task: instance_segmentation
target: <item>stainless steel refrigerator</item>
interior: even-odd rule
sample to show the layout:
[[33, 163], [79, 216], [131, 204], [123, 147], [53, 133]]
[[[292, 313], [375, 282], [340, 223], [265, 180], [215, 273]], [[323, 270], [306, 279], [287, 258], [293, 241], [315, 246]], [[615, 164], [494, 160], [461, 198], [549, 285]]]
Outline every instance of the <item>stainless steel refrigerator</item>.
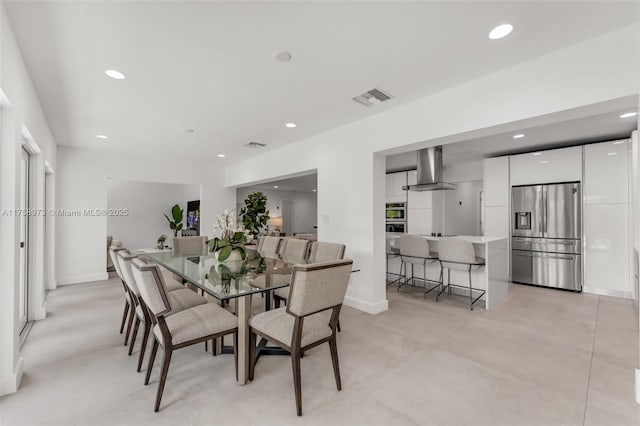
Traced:
[[512, 282], [559, 288], [577, 291], [582, 291], [582, 248], [581, 239], [582, 233], [581, 210], [581, 188], [579, 182], [523, 186], [512, 186]]

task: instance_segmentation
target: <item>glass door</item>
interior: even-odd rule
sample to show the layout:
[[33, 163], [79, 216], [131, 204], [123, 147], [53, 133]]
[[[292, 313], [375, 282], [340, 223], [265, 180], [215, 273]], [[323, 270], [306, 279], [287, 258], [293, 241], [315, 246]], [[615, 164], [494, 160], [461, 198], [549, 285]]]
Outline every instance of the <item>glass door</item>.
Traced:
[[29, 207], [29, 154], [23, 147], [21, 155], [20, 206], [19, 222], [20, 248], [20, 259], [19, 263], [20, 267], [19, 290], [18, 325], [20, 334], [24, 330], [28, 320], [29, 293], [28, 278], [28, 243], [29, 231], [27, 211]]

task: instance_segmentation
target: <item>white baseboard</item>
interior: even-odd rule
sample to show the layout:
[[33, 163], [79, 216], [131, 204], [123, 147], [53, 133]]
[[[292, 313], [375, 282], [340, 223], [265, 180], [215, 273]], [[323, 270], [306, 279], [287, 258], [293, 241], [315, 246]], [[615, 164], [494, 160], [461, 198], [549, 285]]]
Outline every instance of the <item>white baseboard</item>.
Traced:
[[621, 298], [633, 300], [633, 296], [632, 292], [626, 291], [617, 290], [609, 289], [600, 289], [591, 287], [583, 286], [583, 292], [593, 294]]
[[17, 392], [22, 379], [23, 373], [23, 359], [24, 358], [20, 357], [15, 368], [15, 372], [11, 374], [6, 377], [2, 377], [0, 384], [0, 396], [1, 396]]
[[66, 285], [83, 283], [97, 281], [103, 281], [108, 280], [109, 277], [107, 272], [103, 272], [105, 273], [101, 273], [82, 275], [62, 278], [57, 280], [57, 286], [62, 286]]
[[377, 314], [388, 310], [388, 301], [386, 300], [376, 303], [372, 303], [368, 302], [348, 296], [345, 296], [344, 303], [346, 305], [370, 314]]

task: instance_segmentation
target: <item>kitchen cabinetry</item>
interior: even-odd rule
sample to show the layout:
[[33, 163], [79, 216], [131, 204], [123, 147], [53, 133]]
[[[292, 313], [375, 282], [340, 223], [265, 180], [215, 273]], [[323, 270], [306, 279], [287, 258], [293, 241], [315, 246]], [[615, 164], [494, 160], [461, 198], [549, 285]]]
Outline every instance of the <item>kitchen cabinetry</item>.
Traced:
[[507, 238], [510, 236], [510, 226], [509, 213], [510, 209], [509, 200], [510, 189], [509, 182], [509, 157], [498, 157], [484, 160], [483, 165], [483, 206], [484, 210], [482, 219], [483, 223], [483, 235]]
[[386, 202], [406, 202], [406, 191], [401, 188], [407, 185], [407, 172], [398, 172], [396, 173], [391, 173], [386, 175]]
[[585, 262], [585, 291], [624, 297], [632, 297], [630, 274], [630, 239], [631, 231], [629, 223], [629, 140], [622, 140], [588, 145], [584, 146], [584, 190], [583, 194], [584, 206]]
[[510, 159], [510, 180], [512, 186], [563, 182], [582, 181], [582, 146], [543, 151], [511, 156]]

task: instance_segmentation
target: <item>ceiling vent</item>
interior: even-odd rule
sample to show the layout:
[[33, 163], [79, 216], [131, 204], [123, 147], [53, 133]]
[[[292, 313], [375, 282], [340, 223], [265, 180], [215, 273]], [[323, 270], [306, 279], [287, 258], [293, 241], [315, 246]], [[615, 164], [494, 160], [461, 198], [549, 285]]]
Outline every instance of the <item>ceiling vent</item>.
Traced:
[[246, 147], [254, 149], [258, 149], [266, 147], [267, 145], [265, 144], [253, 141], [250, 141], [246, 146]]
[[392, 96], [378, 88], [374, 88], [366, 92], [353, 98], [353, 100], [367, 107], [370, 107], [381, 103], [390, 99]]

